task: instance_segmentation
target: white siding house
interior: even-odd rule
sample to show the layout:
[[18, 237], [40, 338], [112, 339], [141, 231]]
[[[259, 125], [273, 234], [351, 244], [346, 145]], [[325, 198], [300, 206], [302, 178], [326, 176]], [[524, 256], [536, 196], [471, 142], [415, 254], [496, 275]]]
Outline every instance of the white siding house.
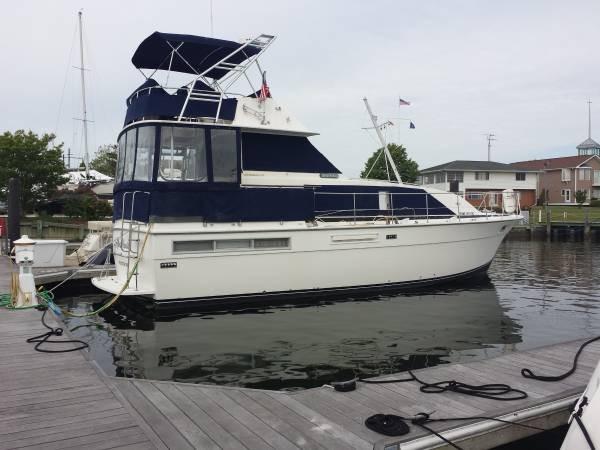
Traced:
[[512, 189], [519, 192], [522, 207], [528, 207], [535, 204], [537, 197], [538, 171], [519, 169], [509, 164], [486, 161], [468, 161], [459, 160], [428, 168], [420, 171], [419, 183], [426, 186], [448, 191], [452, 189], [464, 193], [466, 199], [476, 205], [485, 197], [493, 205], [499, 203], [502, 191], [506, 189]]

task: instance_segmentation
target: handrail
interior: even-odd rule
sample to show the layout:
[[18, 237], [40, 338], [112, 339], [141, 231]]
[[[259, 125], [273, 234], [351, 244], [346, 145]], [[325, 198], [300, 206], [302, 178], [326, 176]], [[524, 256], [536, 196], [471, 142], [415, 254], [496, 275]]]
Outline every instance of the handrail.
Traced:
[[[354, 223], [358, 220], [372, 220], [383, 217], [393, 220], [410, 218], [429, 221], [430, 219], [456, 217], [459, 221], [463, 218], [470, 217], [491, 216], [507, 216], [520, 213], [520, 200], [518, 192], [488, 192], [482, 193], [483, 199], [479, 206], [474, 205], [455, 193], [449, 192], [391, 192], [382, 190], [375, 192], [313, 192], [315, 200], [315, 217], [319, 220], [335, 219], [342, 220], [351, 219]], [[317, 196], [352, 196], [352, 207], [337, 209], [316, 209], [318, 204]], [[512, 195], [515, 202], [515, 212], [508, 213], [502, 209], [500, 213], [487, 208], [488, 204], [487, 198], [493, 195], [500, 194], [503, 201]], [[357, 196], [380, 196], [383, 192], [388, 196], [389, 202], [387, 209], [380, 205], [369, 208], [357, 208]], [[415, 207], [394, 207], [394, 197], [403, 196], [416, 196], [425, 196], [424, 205]], [[438, 196], [451, 195], [456, 199], [456, 206], [452, 207], [446, 202], [441, 201]], [[471, 208], [461, 211], [461, 199], [480, 213], [475, 215]], [[430, 206], [429, 196], [437, 197], [442, 206]], [[440, 210], [449, 210], [453, 214], [440, 214]]]

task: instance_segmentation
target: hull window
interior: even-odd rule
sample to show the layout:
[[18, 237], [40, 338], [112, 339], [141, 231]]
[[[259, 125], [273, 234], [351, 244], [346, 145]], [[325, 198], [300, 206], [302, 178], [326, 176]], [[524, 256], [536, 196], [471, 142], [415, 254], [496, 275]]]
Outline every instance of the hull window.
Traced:
[[235, 183], [238, 179], [237, 148], [237, 136], [235, 130], [227, 130], [211, 129], [211, 144], [213, 171], [213, 181], [218, 182]]
[[259, 250], [290, 249], [290, 238], [270, 238], [248, 239], [205, 240], [189, 241], [173, 241], [173, 253], [187, 253], [235, 251], [252, 250], [252, 249]]
[[216, 241], [216, 250], [226, 250], [251, 249], [251, 240], [241, 239], [236, 239], [234, 240], [220, 240]]
[[208, 177], [206, 159], [206, 153], [205, 130], [196, 128], [163, 127], [161, 133], [161, 147], [159, 168], [158, 175], [158, 181], [185, 181], [208, 182]]
[[213, 251], [213, 240], [208, 241], [177, 241], [173, 242], [173, 252], [177, 253], [198, 252]]
[[254, 248], [259, 248], [263, 249], [272, 248], [289, 248], [289, 238], [269, 238], [265, 239], [254, 239]]
[[155, 127], [142, 127], [138, 129], [136, 160], [134, 174], [134, 180], [141, 181], [152, 181], [153, 164], [155, 141]]

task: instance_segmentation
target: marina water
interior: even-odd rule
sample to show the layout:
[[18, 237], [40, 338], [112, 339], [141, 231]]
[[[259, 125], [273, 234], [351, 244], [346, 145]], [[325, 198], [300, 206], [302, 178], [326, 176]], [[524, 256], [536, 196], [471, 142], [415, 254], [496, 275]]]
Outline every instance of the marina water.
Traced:
[[[291, 305], [255, 306], [226, 311], [209, 311], [173, 316], [156, 317], [141, 304], [125, 297], [100, 317], [89, 320], [70, 318], [68, 324], [74, 335], [90, 343], [92, 356], [108, 375], [197, 383], [207, 383], [282, 390], [292, 390], [320, 386], [331, 381], [350, 378], [357, 374], [368, 376], [452, 362], [464, 362], [600, 334], [600, 301], [599, 286], [600, 248], [598, 244], [570, 239], [551, 241], [512, 238], [502, 243], [486, 277], [423, 291], [356, 299], [350, 298]], [[79, 312], [90, 310], [106, 297], [106, 293], [71, 296], [66, 293], [57, 301]]]

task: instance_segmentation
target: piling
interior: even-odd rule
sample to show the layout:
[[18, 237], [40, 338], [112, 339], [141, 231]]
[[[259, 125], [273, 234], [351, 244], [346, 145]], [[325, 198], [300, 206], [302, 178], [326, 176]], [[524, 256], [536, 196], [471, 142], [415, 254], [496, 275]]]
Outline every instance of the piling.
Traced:
[[21, 183], [19, 178], [10, 178], [8, 185], [8, 211], [7, 226], [9, 250], [13, 248], [13, 242], [19, 239], [20, 235], [21, 204], [20, 197], [21, 199]]
[[546, 235], [549, 240], [551, 237], [551, 211], [552, 210], [548, 209], [546, 211]]

